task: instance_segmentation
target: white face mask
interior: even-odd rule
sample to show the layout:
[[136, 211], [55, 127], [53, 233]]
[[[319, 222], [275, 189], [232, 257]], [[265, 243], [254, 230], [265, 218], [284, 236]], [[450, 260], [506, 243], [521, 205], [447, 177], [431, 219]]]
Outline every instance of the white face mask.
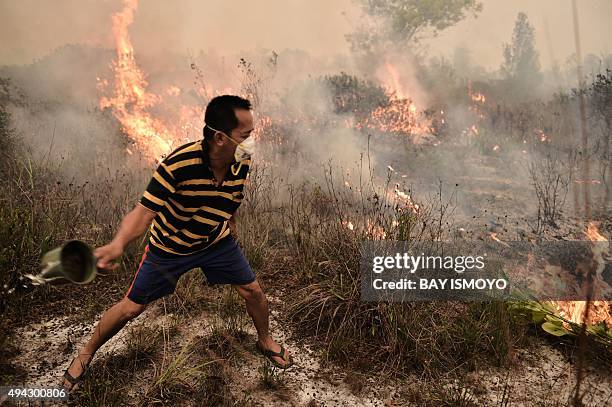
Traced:
[[238, 143], [233, 139], [223, 132], [213, 128], [209, 125], [205, 125], [212, 130], [218, 132], [222, 134], [230, 140], [237, 145], [234, 155], [234, 159], [238, 162], [249, 158], [253, 155], [255, 148], [255, 142], [253, 138], [249, 137], [240, 143]]
[[[234, 155], [235, 160], [238, 162], [249, 158], [253, 155], [255, 148], [255, 140], [249, 136], [248, 138], [239, 143], [236, 148]], [[231, 140], [236, 142], [233, 139]]]

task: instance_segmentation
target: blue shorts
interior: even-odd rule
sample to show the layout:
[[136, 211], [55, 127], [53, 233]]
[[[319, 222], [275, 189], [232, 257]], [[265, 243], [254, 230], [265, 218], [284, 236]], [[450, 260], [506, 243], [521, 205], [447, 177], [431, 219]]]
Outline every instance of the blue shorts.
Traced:
[[210, 284], [223, 284], [244, 285], [254, 282], [256, 277], [243, 253], [232, 236], [228, 236], [212, 246], [200, 252], [177, 258], [166, 258], [152, 253], [147, 245], [138, 269], [126, 296], [135, 303], [146, 304], [174, 292], [179, 278], [186, 272], [195, 268], [201, 268]]

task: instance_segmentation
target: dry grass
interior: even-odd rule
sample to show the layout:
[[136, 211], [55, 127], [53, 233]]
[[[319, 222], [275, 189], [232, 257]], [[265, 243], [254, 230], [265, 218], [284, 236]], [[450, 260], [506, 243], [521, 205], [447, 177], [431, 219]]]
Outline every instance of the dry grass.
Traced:
[[102, 405], [117, 406], [124, 405], [126, 399], [133, 397], [136, 390], [132, 384], [138, 377], [149, 369], [159, 357], [164, 341], [163, 331], [156, 325], [143, 325], [130, 331], [126, 339], [126, 348], [119, 352], [109, 354], [102, 358], [94, 360], [85, 378], [75, 391], [71, 401], [73, 405], [86, 406]]
[[[446, 239], [450, 233], [454, 194], [447, 196], [441, 191], [421, 202], [420, 211], [414, 211], [394, 198], [388, 183], [378, 190], [368, 180], [347, 189], [344, 177], [336, 181], [333, 167], [327, 167], [325, 185], [286, 185], [287, 204], [280, 207], [280, 226], [271, 219], [265, 226], [271, 230], [285, 229], [283, 248], [293, 261], [291, 269], [271, 272], [290, 274], [287, 300], [288, 320], [293, 321], [300, 337], [309, 336], [320, 342], [328, 359], [345, 362], [353, 368], [381, 372], [393, 375], [416, 370], [428, 376], [465, 369], [473, 369], [490, 359], [496, 366], [511, 363], [513, 347], [524, 337], [526, 326], [510, 316], [506, 304], [500, 302], [486, 303], [433, 302], [415, 303], [366, 303], [361, 300], [359, 265], [361, 242], [379, 238], [383, 232], [388, 239], [400, 239], [414, 242]], [[353, 230], [346, 227], [350, 220]]]

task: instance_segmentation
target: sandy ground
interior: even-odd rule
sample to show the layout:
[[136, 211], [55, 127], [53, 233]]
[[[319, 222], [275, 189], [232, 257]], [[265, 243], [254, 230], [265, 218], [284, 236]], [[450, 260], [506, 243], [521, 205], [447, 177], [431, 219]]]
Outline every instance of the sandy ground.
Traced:
[[[232, 371], [231, 393], [239, 400], [246, 400], [248, 405], [263, 406], [387, 406], [420, 405], [415, 401], [418, 381], [417, 377], [406, 380], [381, 382], [376, 376], [363, 376], [357, 391], [351, 384], [349, 372], [322, 360], [311, 342], [291, 340], [291, 336], [278, 321], [279, 299], [271, 298], [272, 313], [271, 326], [276, 338], [287, 347], [294, 357], [295, 366], [284, 372], [277, 372], [281, 384], [276, 389], [268, 390], [262, 386], [260, 369], [263, 359], [254, 349], [255, 332], [251, 325], [247, 325], [248, 339], [241, 343], [241, 356]], [[510, 370], [487, 368], [467, 374], [464, 381], [478, 405], [499, 405], [506, 386], [510, 389], [512, 405], [524, 406], [541, 405], [565, 405], [574, 392], [575, 368], [559, 351], [542, 340], [537, 340], [534, 346], [517, 350], [517, 364]], [[63, 316], [21, 328], [16, 334], [21, 352], [14, 359], [15, 364], [27, 371], [27, 384], [34, 386], [53, 386], [57, 383], [75, 351], [75, 345], [80, 345], [88, 338], [91, 324], [68, 324]], [[590, 406], [603, 406], [612, 404], [612, 374], [590, 368], [587, 373], [582, 389], [588, 389], [584, 404]], [[189, 321], [173, 339], [175, 347], [187, 342], [196, 335], [205, 337], [210, 331], [211, 321], [202, 319]], [[129, 325], [133, 328], [145, 324], [171, 325], [174, 315], [164, 315], [157, 305], [149, 308]], [[128, 329], [124, 329], [100, 349], [96, 359], [112, 353], [121, 353], [125, 347]], [[452, 388], [454, 381], [440, 382], [440, 388]], [[134, 386], [146, 386], [148, 383], [135, 383]]]

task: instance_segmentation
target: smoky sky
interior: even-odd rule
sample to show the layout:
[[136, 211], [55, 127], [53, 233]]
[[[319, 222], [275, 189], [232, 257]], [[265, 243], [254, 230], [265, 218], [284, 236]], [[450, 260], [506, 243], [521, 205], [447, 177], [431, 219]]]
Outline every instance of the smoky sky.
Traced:
[[[497, 68], [502, 60], [502, 43], [510, 42], [515, 21], [518, 13], [522, 11], [526, 13], [535, 30], [536, 45], [540, 54], [540, 58], [543, 66], [550, 66], [552, 59], [562, 65], [575, 50], [574, 32], [571, 0], [489, 0], [483, 2], [484, 8], [477, 18], [470, 17], [445, 31], [429, 42], [429, 49], [432, 54], [439, 53], [450, 55], [456, 47], [464, 47], [470, 50], [475, 62], [488, 68]], [[612, 0], [577, 0], [581, 44], [583, 56], [590, 53], [599, 56], [612, 52], [612, 27], [610, 23], [612, 16]]]
[[[141, 0], [131, 32], [136, 52], [151, 53], [162, 51], [183, 52], [214, 49], [225, 55], [258, 48], [279, 50], [288, 49], [302, 49], [314, 55], [328, 55], [349, 52], [344, 35], [352, 30], [358, 20], [359, 8], [353, 0], [294, 0], [232, 1], [212, 0], [204, 2], [197, 0]], [[23, 64], [44, 56], [56, 48], [69, 43], [83, 43], [110, 48], [114, 45], [110, 35], [110, 15], [122, 7], [121, 0], [0, 0], [0, 64]], [[574, 50], [571, 0], [483, 0], [484, 10], [476, 19], [470, 17], [425, 43], [430, 55], [451, 55], [456, 46], [470, 49], [475, 62], [488, 68], [496, 68], [500, 64], [502, 56], [502, 42], [509, 42], [517, 12], [525, 11], [536, 30], [536, 39], [543, 66], [548, 66], [553, 58], [562, 64]], [[591, 53], [599, 55], [611, 52], [612, 30], [609, 23], [612, 13], [612, 0], [578, 0], [583, 54]]]

